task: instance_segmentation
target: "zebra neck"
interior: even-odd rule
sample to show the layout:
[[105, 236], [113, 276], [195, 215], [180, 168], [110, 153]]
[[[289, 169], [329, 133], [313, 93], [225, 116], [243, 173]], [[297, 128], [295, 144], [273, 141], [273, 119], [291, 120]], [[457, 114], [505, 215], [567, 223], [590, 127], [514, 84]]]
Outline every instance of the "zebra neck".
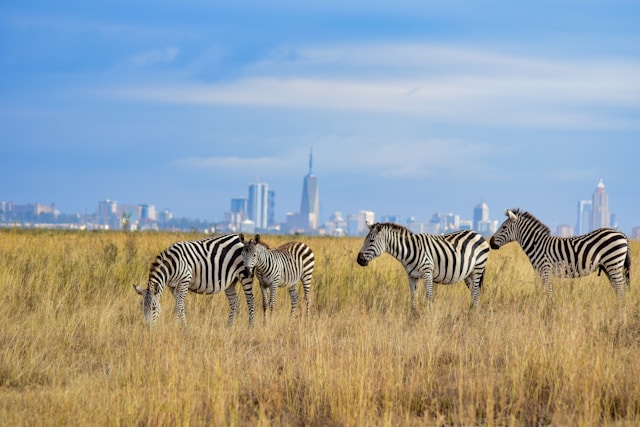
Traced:
[[152, 284], [150, 280], [148, 287], [151, 291], [152, 295], [157, 295], [157, 296], [161, 295], [164, 289], [165, 285], [165, 280], [163, 280], [158, 277], [156, 277], [156, 281]]
[[545, 241], [551, 237], [551, 236], [539, 231], [534, 232], [523, 235], [518, 235], [518, 241], [523, 250], [527, 255], [530, 259], [538, 253], [540, 245]]
[[272, 265], [277, 262], [277, 257], [273, 251], [267, 252], [266, 250], [257, 253], [256, 259], [256, 263], [255, 267], [260, 271], [266, 270], [267, 266]]
[[410, 236], [405, 233], [394, 233], [389, 235], [389, 238], [387, 239], [386, 250], [390, 255], [399, 260], [401, 260], [404, 258], [404, 254], [406, 250], [409, 246], [410, 240]]

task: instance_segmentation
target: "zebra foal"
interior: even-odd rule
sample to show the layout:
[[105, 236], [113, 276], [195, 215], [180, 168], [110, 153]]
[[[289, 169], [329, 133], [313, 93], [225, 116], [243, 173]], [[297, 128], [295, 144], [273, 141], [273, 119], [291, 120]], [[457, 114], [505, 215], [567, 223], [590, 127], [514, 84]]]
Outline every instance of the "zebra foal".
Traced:
[[242, 258], [243, 245], [238, 235], [228, 234], [197, 240], [176, 242], [160, 253], [150, 267], [147, 289], [142, 289], [134, 284], [135, 291], [142, 297], [141, 306], [146, 323], [153, 327], [161, 312], [159, 299], [166, 286], [170, 289], [175, 299], [175, 317], [186, 326], [186, 319], [184, 307], [184, 299], [188, 291], [200, 294], [214, 294], [224, 290], [230, 305], [230, 312], [227, 324], [232, 325], [237, 314], [238, 300], [236, 293], [236, 283], [241, 281], [249, 311], [249, 324], [253, 325], [254, 313], [254, 299], [252, 289], [252, 277], [247, 275]]
[[302, 283], [307, 313], [309, 309], [311, 301], [310, 287], [315, 261], [314, 253], [309, 246], [301, 242], [289, 242], [271, 250], [260, 238], [260, 234], [256, 234], [254, 239], [246, 241], [241, 234], [241, 239], [244, 243], [242, 255], [248, 276], [252, 277], [254, 273], [258, 279], [262, 293], [264, 315], [266, 320], [268, 307], [272, 314], [275, 304], [277, 287], [287, 287], [291, 300], [291, 316], [294, 317], [298, 301], [298, 294], [296, 288], [298, 281]]
[[626, 288], [630, 288], [630, 249], [627, 237], [622, 233], [609, 228], [602, 228], [583, 235], [566, 238], [551, 236], [550, 229], [530, 213], [515, 209], [505, 211], [507, 218], [491, 238], [490, 243], [492, 249], [497, 249], [510, 242], [517, 241], [529, 259], [534, 269], [539, 275], [550, 298], [553, 292], [551, 276], [574, 278], [586, 276], [596, 271], [604, 271], [618, 296], [623, 297]]
[[485, 268], [488, 259], [489, 245], [481, 235], [471, 230], [460, 231], [442, 235], [416, 234], [401, 225], [390, 223], [376, 223], [369, 226], [369, 231], [357, 257], [357, 264], [366, 267], [371, 260], [386, 252], [401, 262], [408, 276], [411, 299], [411, 309], [415, 314], [415, 296], [418, 280], [424, 279], [427, 297], [431, 305], [433, 301], [433, 283], [442, 284], [452, 284], [463, 280], [471, 293], [473, 307], [478, 305], [480, 290], [482, 286]]

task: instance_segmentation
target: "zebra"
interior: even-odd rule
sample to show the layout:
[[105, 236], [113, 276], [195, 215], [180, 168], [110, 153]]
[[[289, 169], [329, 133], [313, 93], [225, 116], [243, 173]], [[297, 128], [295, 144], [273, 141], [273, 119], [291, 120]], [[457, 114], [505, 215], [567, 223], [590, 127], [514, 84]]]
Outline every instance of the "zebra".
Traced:
[[175, 319], [186, 326], [186, 319], [184, 307], [184, 300], [188, 290], [200, 294], [214, 294], [224, 290], [230, 305], [230, 312], [227, 325], [231, 327], [237, 314], [238, 300], [236, 293], [236, 285], [238, 281], [242, 284], [249, 311], [249, 324], [253, 325], [254, 313], [254, 300], [252, 288], [252, 277], [247, 275], [241, 254], [243, 246], [239, 236], [234, 234], [226, 234], [197, 240], [176, 242], [160, 253], [150, 267], [147, 289], [142, 289], [136, 285], [133, 285], [137, 293], [142, 296], [141, 306], [146, 323], [152, 327], [156, 322], [161, 312], [159, 299], [165, 287], [169, 287], [175, 299]]
[[491, 249], [497, 249], [510, 242], [517, 241], [529, 259], [534, 269], [541, 278], [550, 299], [553, 292], [551, 276], [574, 278], [586, 276], [598, 270], [598, 276], [603, 270], [619, 297], [624, 297], [625, 288], [630, 288], [630, 267], [631, 259], [628, 239], [623, 233], [609, 228], [602, 228], [583, 235], [566, 238], [551, 236], [550, 229], [530, 213], [518, 209], [510, 210], [505, 211], [507, 218], [490, 240]]
[[298, 281], [302, 282], [307, 314], [311, 303], [310, 287], [315, 261], [314, 253], [309, 246], [301, 242], [289, 242], [271, 250], [267, 244], [262, 241], [258, 233], [255, 238], [244, 242], [244, 236], [240, 235], [245, 244], [242, 253], [244, 264], [247, 269], [247, 275], [253, 276], [254, 271], [259, 282], [263, 298], [263, 309], [266, 320], [268, 307], [273, 314], [276, 298], [276, 290], [279, 286], [288, 288], [291, 300], [291, 318], [295, 315], [296, 308], [298, 304], [298, 296], [296, 288]]
[[361, 266], [367, 266], [370, 261], [385, 251], [401, 262], [408, 276], [411, 301], [411, 310], [415, 314], [415, 296], [418, 280], [423, 279], [429, 304], [433, 305], [433, 283], [442, 284], [452, 284], [463, 280], [471, 293], [473, 307], [477, 307], [489, 253], [489, 245], [481, 235], [469, 229], [441, 235], [417, 234], [398, 224], [392, 223], [376, 223], [372, 225], [368, 224], [369, 231], [357, 256], [357, 263]]

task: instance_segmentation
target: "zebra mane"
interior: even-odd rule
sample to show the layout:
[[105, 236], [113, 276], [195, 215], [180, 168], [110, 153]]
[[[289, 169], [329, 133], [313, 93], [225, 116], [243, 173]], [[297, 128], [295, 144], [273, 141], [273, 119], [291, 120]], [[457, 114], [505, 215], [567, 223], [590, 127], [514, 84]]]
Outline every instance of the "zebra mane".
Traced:
[[537, 230], [541, 231], [545, 234], [551, 234], [551, 231], [547, 225], [546, 225], [536, 217], [527, 211], [523, 211], [518, 208], [510, 210], [515, 214], [524, 218], [530, 222], [535, 224]]
[[381, 228], [385, 228], [404, 234], [412, 234], [412, 232], [407, 228], [399, 224], [390, 222], [386, 222], [382, 223], [377, 223], [372, 226], [375, 227], [379, 230], [383, 229]]
[[158, 270], [161, 265], [165, 264], [165, 260], [163, 256], [167, 253], [166, 249], [159, 254], [151, 264], [149, 269], [148, 280], [148, 288], [154, 296], [158, 292], [157, 285], [151, 278], [158, 276]]

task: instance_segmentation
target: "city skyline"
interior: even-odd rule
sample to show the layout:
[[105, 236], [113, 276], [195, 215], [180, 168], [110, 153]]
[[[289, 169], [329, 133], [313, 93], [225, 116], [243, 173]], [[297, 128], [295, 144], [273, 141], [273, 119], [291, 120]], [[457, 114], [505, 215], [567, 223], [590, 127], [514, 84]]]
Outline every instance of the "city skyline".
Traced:
[[[268, 183], [255, 180], [248, 185], [248, 198], [230, 198], [230, 209], [224, 212], [224, 220], [205, 218], [193, 218], [193, 220], [211, 224], [223, 231], [249, 232], [300, 233], [315, 234], [319, 233], [333, 234], [340, 221], [349, 229], [348, 224], [355, 220], [359, 231], [362, 232], [365, 222], [396, 222], [409, 227], [413, 232], [439, 234], [464, 229], [473, 229], [488, 237], [492, 235], [503, 220], [500, 214], [490, 214], [491, 210], [487, 203], [482, 201], [475, 205], [469, 218], [460, 212], [448, 212], [436, 210], [422, 218], [411, 215], [404, 217], [395, 213], [384, 213], [361, 209], [354, 212], [334, 211], [325, 218], [320, 218], [313, 228], [309, 222], [301, 227], [300, 212], [287, 212], [285, 221], [274, 221], [274, 191], [269, 189]], [[93, 226], [118, 230], [127, 213], [126, 224], [134, 224], [137, 229], [157, 229], [157, 223], [166, 223], [173, 218], [173, 212], [169, 209], [158, 209], [154, 204], [144, 203], [130, 204], [107, 199], [97, 202], [97, 210], [88, 215], [86, 211], [84, 216], [90, 216]], [[556, 224], [547, 224], [552, 230], [553, 234], [565, 237], [584, 234], [597, 228], [610, 227], [620, 229], [614, 213], [609, 212], [608, 197], [604, 180], [600, 179], [595, 188], [591, 200], [579, 200], [575, 226], [568, 222], [560, 222]], [[56, 209], [55, 204], [45, 205], [37, 202], [20, 205], [14, 202], [0, 201], [0, 213], [8, 211], [13, 207], [22, 212], [32, 209], [35, 213], [75, 215], [68, 212], [62, 212]], [[315, 187], [318, 179], [312, 172], [312, 156], [310, 155], [309, 172], [304, 178], [301, 207], [300, 211], [304, 212], [308, 197], [307, 179], [312, 175]], [[634, 226], [628, 231], [621, 230], [633, 238], [637, 238], [640, 226]], [[317, 188], [314, 189], [315, 204], [319, 204]], [[251, 221], [250, 229], [242, 222], [247, 220]], [[340, 230], [336, 235], [342, 235]]]
[[90, 2], [36, 1], [4, 3], [0, 10], [0, 76], [0, 134], [3, 150], [0, 160], [0, 197], [8, 201], [54, 203], [64, 212], [93, 212], [98, 200], [145, 201], [172, 210], [177, 217], [223, 219], [231, 198], [245, 197], [249, 180], [257, 177], [276, 193], [276, 221], [284, 222], [286, 213], [300, 211], [300, 179], [306, 175], [309, 147], [313, 147], [313, 173], [318, 177], [322, 221], [336, 212], [368, 211], [428, 221], [433, 212], [456, 212], [471, 220], [473, 207], [484, 200], [497, 220], [506, 208], [526, 209], [552, 228], [562, 223], [576, 227], [576, 202], [592, 198], [593, 188], [602, 177], [608, 190], [609, 206], [624, 233], [639, 225], [640, 139], [640, 2], [510, 2], [485, 0], [461, 5], [448, 2], [376, 3], [356, 1], [289, 4], [281, 2], [208, 3], [204, 2]]

